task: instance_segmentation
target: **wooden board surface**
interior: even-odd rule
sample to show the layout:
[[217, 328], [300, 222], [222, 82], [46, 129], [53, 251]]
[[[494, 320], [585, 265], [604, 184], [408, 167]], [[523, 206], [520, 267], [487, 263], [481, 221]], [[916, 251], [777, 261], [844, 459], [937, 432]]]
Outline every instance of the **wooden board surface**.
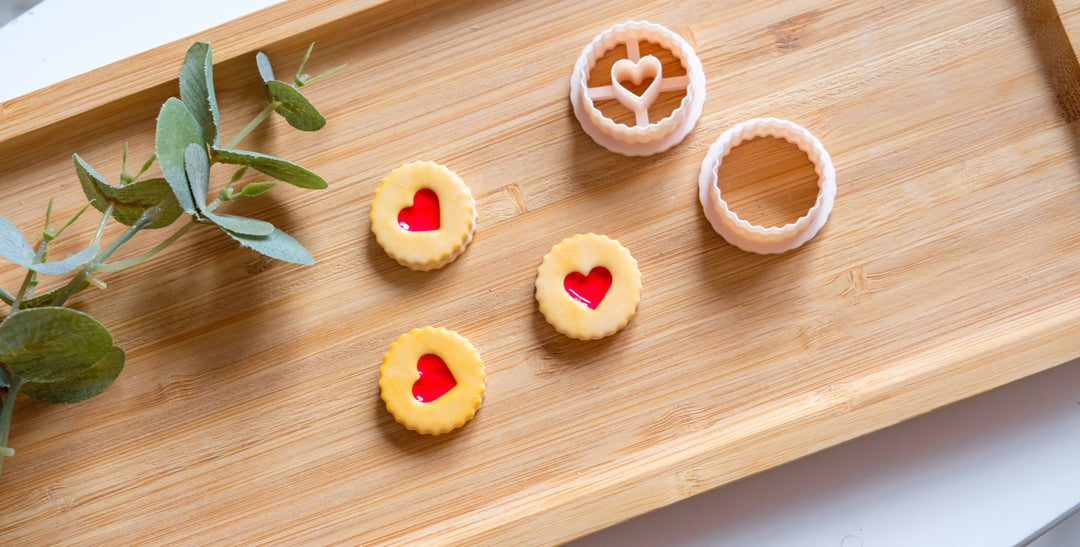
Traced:
[[[207, 32], [224, 58], [215, 68], [225, 136], [236, 133], [263, 105], [251, 55], [260, 43], [286, 74], [311, 40], [317, 40], [312, 73], [347, 61], [350, 68], [309, 92], [331, 122], [320, 134], [299, 134], [277, 119], [243, 144], [298, 160], [332, 182], [322, 193], [276, 188], [275, 199], [238, 210], [272, 221], [309, 246], [319, 262], [309, 269], [261, 259], [210, 228], [196, 229], [162, 258], [108, 277], [109, 290], [88, 292], [72, 302], [109, 325], [130, 358], [124, 373], [106, 393], [78, 405], [52, 406], [19, 399], [10, 443], [18, 453], [4, 464], [0, 532], [5, 544], [203, 543], [380, 543], [549, 544], [566, 540], [1080, 356], [1080, 192], [1076, 137], [1062, 113], [1054, 78], [1025, 3], [1001, 1], [567, 2], [390, 2], [347, 3], [289, 2]], [[124, 141], [140, 160], [152, 151], [154, 117], [165, 98], [176, 94], [175, 76], [186, 44], [181, 42], [1, 105], [0, 212], [26, 231], [39, 224], [50, 195], [62, 217], [82, 204], [69, 156], [76, 151], [104, 173], [116, 175]], [[742, 253], [711, 231], [697, 204], [696, 178], [705, 151], [721, 132], [741, 120], [765, 115], [791, 119], [817, 134], [836, 161], [839, 191], [833, 216], [818, 237], [799, 250], [771, 258]], [[689, 39], [703, 60], [709, 88], [702, 119], [683, 144], [659, 156], [629, 159], [603, 151], [578, 128], [568, 102], [569, 72], [582, 47], [599, 31], [631, 17], [665, 24]], [[483, 356], [489, 377], [485, 403], [476, 418], [457, 433], [432, 439], [403, 429], [385, 412], [376, 387], [381, 356], [401, 333], [427, 324], [452, 328], [470, 339]], [[385, 256], [369, 232], [368, 205], [380, 178], [405, 161], [438, 160], [461, 174], [478, 200], [476, 240], [454, 264], [433, 273], [410, 272]], [[532, 278], [543, 254], [563, 237], [591, 231], [619, 239], [642, 265], [644, 292], [638, 313], [623, 332], [602, 341], [581, 343], [556, 334], [535, 308]], [[746, 181], [756, 162], [780, 153], [788, 169], [769, 166], [765, 218], [783, 214], [804, 196], [804, 168], [796, 156], [765, 143], [742, 151], [735, 178]], [[93, 218], [79, 222], [70, 241], [90, 237]], [[5, 267], [0, 285], [13, 288], [22, 274]], [[126, 251], [133, 254], [165, 236], [156, 233]], [[262, 32], [278, 24], [278, 42]], [[746, 185], [745, 204], [760, 201]], [[310, 25], [286, 21], [301, 12]], [[150, 60], [155, 78], [141, 77]]]

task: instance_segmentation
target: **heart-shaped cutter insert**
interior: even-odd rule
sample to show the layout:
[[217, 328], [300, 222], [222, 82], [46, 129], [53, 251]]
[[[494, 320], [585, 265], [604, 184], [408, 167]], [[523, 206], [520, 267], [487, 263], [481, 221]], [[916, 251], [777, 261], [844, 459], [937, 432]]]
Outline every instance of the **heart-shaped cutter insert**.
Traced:
[[[663, 151], [680, 142], [691, 130], [700, 116], [705, 99], [705, 79], [702, 66], [692, 47], [679, 36], [665, 27], [643, 21], [619, 24], [597, 36], [584, 50], [575, 65], [571, 80], [571, 99], [575, 115], [584, 129], [597, 143], [614, 152], [630, 156], [649, 155]], [[664, 78], [661, 70], [641, 55], [639, 45], [642, 41], [653, 42], [670, 51], [686, 69], [687, 75], [674, 78]], [[621, 44], [627, 48], [627, 63], [616, 62], [612, 68], [612, 85], [589, 87], [589, 74], [606, 52]], [[667, 118], [655, 121], [648, 119], [648, 108], [663, 90], [684, 89], [687, 93], [682, 102]], [[606, 99], [615, 99], [635, 113], [636, 123], [634, 127], [616, 123], [602, 113], [594, 102]], [[643, 73], [655, 71], [654, 86], [638, 96], [628, 90], [620, 82], [628, 69], [628, 65]]]

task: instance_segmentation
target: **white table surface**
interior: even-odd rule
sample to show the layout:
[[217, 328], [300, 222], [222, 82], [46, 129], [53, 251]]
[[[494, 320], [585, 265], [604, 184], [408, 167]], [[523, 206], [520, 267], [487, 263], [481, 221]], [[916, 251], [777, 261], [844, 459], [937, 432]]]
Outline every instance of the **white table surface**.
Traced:
[[[699, 495], [575, 541], [577, 547], [608, 545], [779, 545], [849, 547], [932, 545], [963, 546], [1013, 545], [1022, 542], [1080, 504], [1080, 362], [1076, 361], [791, 463]], [[46, 0], [0, 30], [0, 102], [185, 36], [190, 35], [277, 2], [270, 0], [186, 0], [182, 3], [129, 0]], [[1072, 517], [1033, 542], [1037, 547], [1080, 546], [1080, 517]]]

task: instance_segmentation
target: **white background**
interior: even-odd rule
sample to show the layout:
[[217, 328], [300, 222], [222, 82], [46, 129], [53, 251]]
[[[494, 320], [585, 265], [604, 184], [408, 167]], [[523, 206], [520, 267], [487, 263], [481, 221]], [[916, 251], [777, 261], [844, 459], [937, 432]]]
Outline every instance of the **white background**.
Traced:
[[[694, 497], [578, 540], [577, 547], [608, 545], [782, 545], [848, 547], [935, 545], [962, 546], [1012, 545], [1023, 542], [1080, 504], [1080, 364], [1078, 360], [876, 433]], [[24, 16], [0, 28], [0, 102], [227, 21], [274, 3], [269, 0], [188, 0], [165, 3], [130, 0], [46, 0]], [[1080, 546], [1080, 517], [1070, 518], [1033, 542], [1037, 547]], [[29, 0], [0, 0], [0, 16], [21, 4]]]

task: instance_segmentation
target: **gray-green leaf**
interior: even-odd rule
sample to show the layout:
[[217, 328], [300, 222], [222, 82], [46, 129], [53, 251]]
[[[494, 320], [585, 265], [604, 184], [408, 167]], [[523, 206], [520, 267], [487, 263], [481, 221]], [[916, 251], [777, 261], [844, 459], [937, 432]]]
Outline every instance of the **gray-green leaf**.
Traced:
[[185, 170], [196, 210], [200, 212], [205, 212], [205, 202], [207, 197], [209, 185], [209, 160], [204, 145], [191, 143], [185, 151], [184, 160]]
[[112, 336], [102, 324], [87, 314], [63, 307], [44, 307], [19, 311], [9, 316], [0, 326], [0, 359], [11, 373], [29, 381], [40, 382], [58, 381], [73, 376], [96, 364], [112, 346]]
[[274, 73], [268, 56], [264, 52], [260, 51], [256, 53], [256, 62], [259, 73], [264, 82], [276, 80], [275, 79]]
[[250, 183], [244, 186], [240, 193], [242, 195], [250, 197], [257, 196], [270, 190], [276, 186], [278, 182], [270, 181], [264, 182], [256, 182]]
[[313, 172], [287, 160], [255, 152], [236, 150], [222, 149], [214, 147], [214, 153], [216, 158], [223, 163], [249, 166], [267, 175], [302, 188], [315, 189], [323, 189], [327, 187], [326, 181]]
[[305, 131], [317, 131], [325, 125], [326, 120], [302, 93], [285, 83], [277, 81], [268, 81], [265, 85], [268, 98], [272, 101], [277, 101], [282, 103], [275, 111], [282, 116], [295, 128]]
[[91, 260], [101, 248], [98, 246], [92, 246], [67, 257], [60, 261], [32, 264], [28, 268], [39, 273], [50, 275], [59, 275], [71, 272], [76, 268], [85, 264]]
[[29, 243], [14, 224], [0, 214], [0, 256], [20, 266], [27, 267], [33, 261], [35, 254]]
[[191, 215], [196, 213], [194, 202], [185, 171], [185, 153], [191, 143], [203, 145], [202, 133], [198, 123], [183, 102], [175, 98], [169, 98], [162, 107], [157, 119], [156, 136], [156, 148], [157, 158], [165, 178], [183, 210]]
[[[60, 286], [44, 293], [39, 294], [29, 299], [23, 301], [20, 307], [22, 309], [26, 309], [43, 307], [51, 305], [64, 291], [66, 287]], [[77, 294], [90, 286], [89, 282], [83, 280], [76, 288], [73, 294]], [[13, 299], [3, 293], [0, 293], [0, 300], [9, 305], [13, 305]]]
[[274, 232], [275, 228], [272, 224], [259, 220], [240, 216], [225, 214], [205, 213], [210, 220], [225, 230], [249, 236], [269, 236]]
[[190, 111], [200, 126], [204, 142], [208, 144], [219, 144], [219, 115], [213, 83], [212, 49], [210, 44], [197, 42], [189, 48], [180, 72], [180, 98]]
[[298, 242], [293, 238], [279, 229], [275, 229], [269, 236], [261, 237], [249, 236], [227, 231], [229, 235], [245, 246], [253, 249], [266, 256], [288, 262], [306, 265], [314, 265], [314, 260], [311, 254]]
[[205, 217], [226, 230], [254, 236], [268, 236], [275, 230], [272, 224], [263, 221], [232, 215], [213, 213], [206, 208], [205, 201], [208, 193], [209, 179], [209, 161], [204, 147], [197, 144], [190, 144], [185, 155], [185, 164], [188, 178], [197, 210]]
[[28, 382], [21, 387], [20, 392], [40, 401], [53, 404], [75, 403], [89, 398], [103, 391], [118, 377], [122, 370], [125, 362], [125, 352], [120, 348], [114, 345], [98, 362], [89, 368], [68, 378], [53, 382]]
[[136, 222], [145, 210], [161, 203], [162, 211], [157, 220], [146, 227], [150, 229], [162, 228], [170, 225], [184, 212], [177, 201], [168, 182], [162, 178], [143, 180], [118, 188], [107, 183], [104, 178], [77, 154], [73, 156], [76, 172], [86, 197], [97, 210], [105, 212], [110, 204], [114, 206], [112, 216], [123, 225], [131, 226]]

